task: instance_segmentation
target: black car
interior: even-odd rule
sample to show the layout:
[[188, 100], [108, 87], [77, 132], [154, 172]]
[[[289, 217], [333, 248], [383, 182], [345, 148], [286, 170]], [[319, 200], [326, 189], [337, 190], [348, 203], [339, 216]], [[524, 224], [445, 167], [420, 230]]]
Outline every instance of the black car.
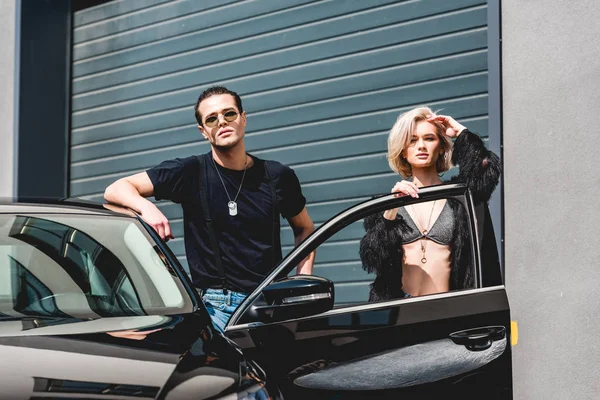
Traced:
[[[297, 248], [292, 250], [235, 312], [223, 335], [216, 331], [187, 275], [169, 248], [136, 214], [112, 206], [65, 202], [58, 204], [7, 204], [0, 206], [0, 257], [3, 261], [0, 283], [0, 398], [15, 399], [83, 398], [90, 399], [213, 399], [325, 398], [335, 399], [420, 397], [479, 398], [512, 399], [509, 307], [497, 260], [482, 256], [493, 240], [485, 208], [474, 207], [468, 189], [458, 183], [423, 189], [419, 198], [382, 196], [351, 207], [323, 224]], [[295, 265], [314, 249], [317, 253], [316, 274], [328, 275], [331, 265], [360, 269], [357, 246], [364, 232], [362, 219], [385, 209], [438, 199], [458, 201], [467, 211], [475, 288], [382, 302], [369, 302], [365, 291], [372, 276], [364, 275], [364, 282], [343, 282], [343, 277], [293, 276]]]

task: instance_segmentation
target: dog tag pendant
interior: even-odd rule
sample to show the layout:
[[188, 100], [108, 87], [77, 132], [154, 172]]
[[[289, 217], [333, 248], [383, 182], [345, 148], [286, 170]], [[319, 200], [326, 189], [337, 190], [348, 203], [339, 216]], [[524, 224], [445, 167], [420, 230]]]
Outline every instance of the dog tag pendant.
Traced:
[[232, 201], [228, 202], [229, 215], [232, 216], [236, 216], [237, 214], [237, 204], [235, 201]]

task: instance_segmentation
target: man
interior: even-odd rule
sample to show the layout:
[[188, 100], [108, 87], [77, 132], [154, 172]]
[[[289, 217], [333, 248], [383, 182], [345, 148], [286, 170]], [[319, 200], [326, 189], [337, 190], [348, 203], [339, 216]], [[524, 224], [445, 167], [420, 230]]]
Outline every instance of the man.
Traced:
[[[315, 229], [307, 211], [298, 179], [292, 169], [274, 161], [265, 161], [246, 153], [244, 142], [246, 119], [241, 100], [237, 93], [220, 86], [208, 88], [200, 95], [195, 107], [195, 116], [201, 133], [211, 146], [211, 151], [206, 155], [166, 161], [144, 172], [117, 180], [106, 189], [104, 196], [106, 200], [135, 210], [165, 241], [173, 237], [168, 220], [154, 204], [145, 198], [153, 195], [157, 199], [167, 199], [182, 205], [184, 218], [184, 236], [186, 253], [194, 286], [201, 291], [204, 301], [216, 327], [222, 331], [234, 310], [281, 258], [281, 246], [279, 242], [279, 219], [281, 214], [292, 226], [296, 246]], [[298, 265], [297, 274], [311, 274], [314, 261], [314, 252]]]

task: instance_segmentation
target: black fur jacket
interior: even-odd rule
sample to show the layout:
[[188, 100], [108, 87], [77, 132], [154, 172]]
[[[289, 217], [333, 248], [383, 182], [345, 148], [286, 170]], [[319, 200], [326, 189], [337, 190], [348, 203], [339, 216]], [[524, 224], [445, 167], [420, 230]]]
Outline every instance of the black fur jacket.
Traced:
[[[405, 297], [402, 287], [402, 262], [404, 255], [402, 247], [402, 236], [409, 228], [406, 222], [400, 217], [393, 221], [386, 220], [380, 213], [365, 218], [364, 225], [366, 233], [360, 244], [360, 255], [363, 267], [367, 272], [376, 274], [376, 278], [371, 285], [369, 301], [379, 301]], [[479, 136], [465, 129], [455, 141], [452, 158], [453, 164], [459, 166], [459, 174], [451, 181], [464, 182], [470, 188], [475, 205], [487, 202], [498, 183], [501, 171], [501, 164], [497, 155], [487, 150]], [[473, 287], [474, 281], [470, 267], [472, 258], [470, 248], [469, 229], [466, 225], [467, 218], [465, 209], [456, 200], [447, 199], [457, 221], [463, 222], [455, 224], [451, 252], [451, 267], [450, 286], [451, 290]]]

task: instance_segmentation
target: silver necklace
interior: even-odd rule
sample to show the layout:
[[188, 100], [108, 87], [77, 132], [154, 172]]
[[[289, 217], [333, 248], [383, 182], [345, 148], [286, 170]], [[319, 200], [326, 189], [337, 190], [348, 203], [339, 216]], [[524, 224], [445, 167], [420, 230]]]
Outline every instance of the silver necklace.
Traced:
[[421, 263], [425, 264], [427, 261], [426, 254], [427, 240], [426, 236], [428, 232], [431, 227], [430, 225], [433, 212], [437, 199], [433, 203], [427, 225], [427, 229], [423, 229], [418, 225], [421, 225], [417, 217], [417, 213], [413, 205], [411, 207], [415, 216], [415, 223], [417, 224], [417, 228], [422, 231], [423, 235], [420, 241], [421, 246], [422, 256]]
[[227, 196], [229, 200], [227, 205], [229, 212], [229, 216], [236, 216], [238, 212], [237, 205], [236, 201], [240, 193], [244, 180], [246, 172], [247, 160], [247, 155], [246, 157], [244, 166], [244, 170], [241, 182], [236, 195], [234, 199], [232, 200], [226, 188], [226, 186], [219, 172], [215, 160], [214, 162], [214, 157], [211, 157], [213, 164], [222, 184]]

